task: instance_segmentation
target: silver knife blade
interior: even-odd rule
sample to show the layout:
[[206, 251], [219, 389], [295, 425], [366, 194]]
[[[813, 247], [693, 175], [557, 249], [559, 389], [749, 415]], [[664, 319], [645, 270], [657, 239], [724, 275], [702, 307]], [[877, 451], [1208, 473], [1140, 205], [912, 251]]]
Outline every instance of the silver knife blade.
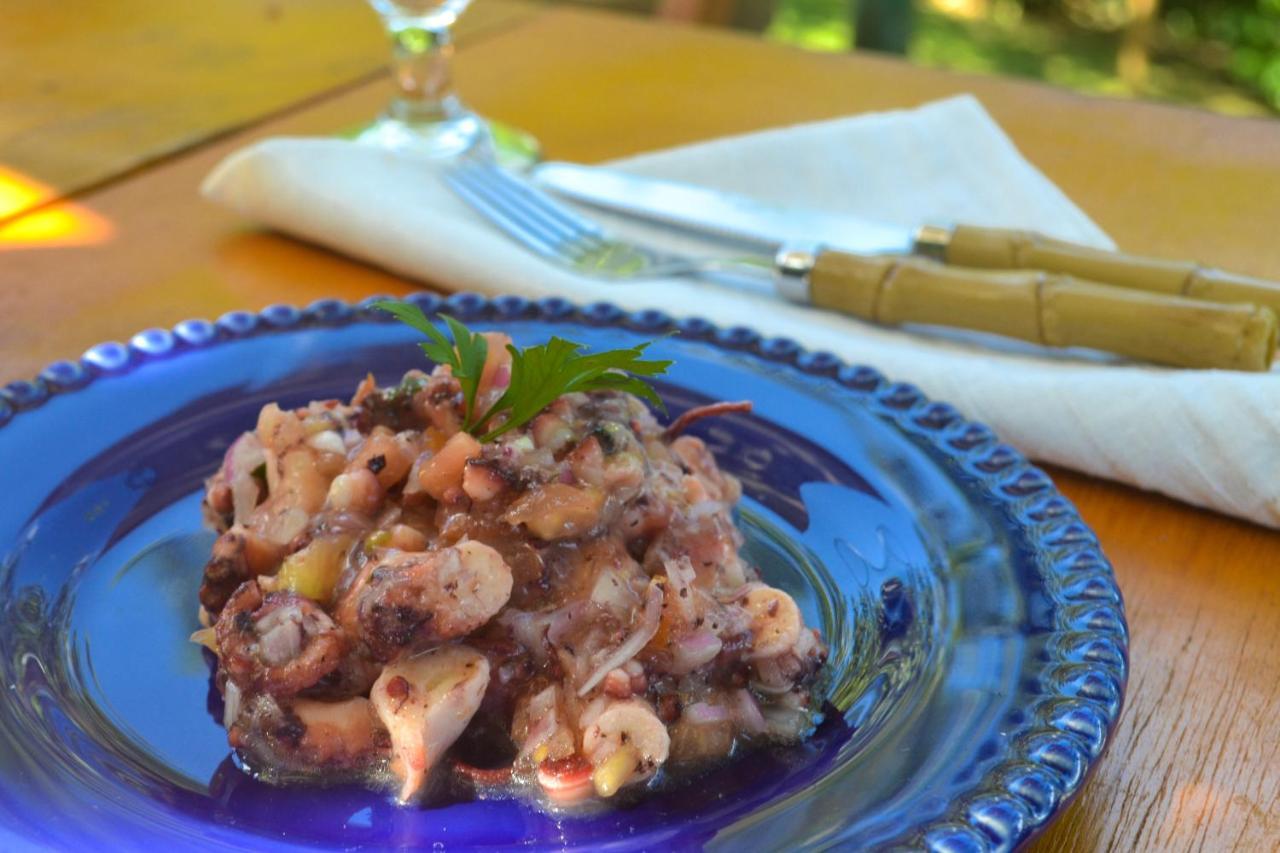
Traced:
[[721, 240], [748, 245], [771, 252], [788, 242], [815, 243], [860, 254], [907, 253], [912, 249], [914, 235], [911, 229], [885, 225], [849, 216], [772, 205], [741, 196], [684, 183], [636, 176], [606, 168], [548, 161], [535, 167], [530, 174], [535, 183], [567, 197], [596, 207], [674, 227], [689, 228]]

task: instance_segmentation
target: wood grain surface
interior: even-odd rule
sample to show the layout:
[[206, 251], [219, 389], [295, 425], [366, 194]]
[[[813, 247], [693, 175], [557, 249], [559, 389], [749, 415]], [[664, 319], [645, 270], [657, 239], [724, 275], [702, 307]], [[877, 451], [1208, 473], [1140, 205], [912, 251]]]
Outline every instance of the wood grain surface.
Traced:
[[[380, 75], [391, 50], [376, 16], [363, 0], [217, 0], [213, 2], [173, 2], [169, 0], [117, 0], [65, 4], [36, 0], [6, 0], [0, 32], [0, 163], [64, 193], [79, 190], [161, 156], [331, 90]], [[527, 12], [529, 7], [510, 2], [486, 0], [458, 24], [460, 42]], [[16, 213], [0, 206], [0, 219]]]
[[[474, 40], [459, 56], [458, 81], [471, 102], [487, 113], [535, 131], [552, 157], [597, 160], [713, 136], [873, 109], [907, 106], [966, 90], [977, 94], [1025, 154], [1130, 250], [1199, 259], [1247, 272], [1280, 277], [1274, 229], [1280, 206], [1280, 125], [1162, 107], [1090, 99], [1023, 83], [926, 71], [883, 59], [810, 55], [717, 32], [655, 25], [638, 20], [553, 8]], [[1055, 469], [1052, 474], [1102, 538], [1126, 597], [1133, 642], [1129, 701], [1112, 747], [1077, 801], [1033, 847], [1038, 851], [1279, 849], [1280, 832], [1280, 535], [1114, 484]], [[124, 338], [140, 328], [276, 302], [408, 292], [412, 284], [308, 245], [268, 233], [198, 200], [195, 188], [218, 159], [254, 138], [283, 133], [329, 134], [377, 110], [387, 90], [373, 83], [310, 99], [306, 106], [197, 147], [71, 201], [111, 224], [112, 237], [98, 244], [0, 253], [0, 381], [29, 375], [50, 359], [73, 356], [94, 342]]]

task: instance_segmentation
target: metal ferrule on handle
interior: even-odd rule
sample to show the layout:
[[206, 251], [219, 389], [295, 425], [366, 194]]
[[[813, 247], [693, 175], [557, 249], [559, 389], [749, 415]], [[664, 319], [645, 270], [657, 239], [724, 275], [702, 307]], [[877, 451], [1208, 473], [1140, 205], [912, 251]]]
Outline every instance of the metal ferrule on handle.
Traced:
[[810, 277], [822, 247], [816, 244], [802, 244], [790, 243], [781, 246], [775, 256], [774, 281], [778, 293], [788, 301], [800, 304], [811, 304], [811, 284]]

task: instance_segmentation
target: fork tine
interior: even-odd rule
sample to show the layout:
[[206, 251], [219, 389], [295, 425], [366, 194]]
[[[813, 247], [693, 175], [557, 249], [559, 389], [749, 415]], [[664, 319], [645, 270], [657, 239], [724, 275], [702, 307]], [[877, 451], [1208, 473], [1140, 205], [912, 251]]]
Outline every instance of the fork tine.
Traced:
[[606, 239], [605, 231], [594, 222], [579, 215], [541, 190], [493, 164], [478, 164], [469, 168], [495, 195], [503, 197], [519, 207], [525, 215], [536, 218], [548, 227], [552, 228], [571, 239], [594, 242]]
[[563, 256], [559, 249], [560, 241], [549, 242], [538, 232], [531, 230], [518, 217], [514, 217], [500, 204], [493, 203], [483, 194], [476, 191], [468, 180], [455, 169], [445, 172], [444, 179], [448, 184], [461, 198], [491, 221], [509, 236], [536, 253], [552, 260], [563, 260]]
[[497, 188], [475, 169], [469, 168], [454, 169], [453, 177], [479, 200], [499, 211], [514, 225], [542, 242], [558, 254], [568, 255], [566, 244], [573, 241], [573, 235], [548, 224], [542, 218], [533, 214], [505, 192]]
[[567, 243], [577, 241], [586, 235], [549, 215], [539, 206], [513, 190], [503, 182], [483, 174], [474, 176], [475, 185], [488, 195], [494, 202], [502, 204], [529, 225], [554, 236], [559, 240]]
[[668, 274], [686, 275], [695, 269], [687, 259], [661, 255], [646, 247], [613, 240], [601, 226], [561, 205], [538, 188], [492, 165], [465, 161], [446, 170], [443, 177], [454, 192], [503, 231], [539, 255], [569, 267], [582, 274], [611, 279], [634, 279], [649, 277], [659, 268]]

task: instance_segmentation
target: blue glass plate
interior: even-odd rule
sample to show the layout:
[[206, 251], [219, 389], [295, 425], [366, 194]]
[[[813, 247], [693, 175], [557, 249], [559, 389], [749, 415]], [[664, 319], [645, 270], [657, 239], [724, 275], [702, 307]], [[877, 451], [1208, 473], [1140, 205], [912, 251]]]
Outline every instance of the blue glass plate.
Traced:
[[[674, 330], [651, 351], [677, 363], [660, 390], [673, 413], [709, 400], [751, 398], [754, 414], [701, 422], [694, 428], [746, 487], [741, 516], [749, 555], [771, 582], [789, 589], [831, 644], [825, 718], [809, 743], [759, 751], [632, 804], [589, 816], [556, 816], [511, 799], [445, 802], [407, 810], [358, 787], [274, 789], [243, 774], [230, 757], [203, 653], [186, 638], [195, 625], [196, 590], [212, 536], [200, 527], [201, 482], [264, 403], [347, 396], [368, 369], [383, 383], [422, 363], [410, 331], [367, 307], [322, 300], [303, 311], [283, 306], [147, 332], [50, 367], [33, 383], [11, 383], [0, 396], [0, 464], [6, 488], [0, 512], [0, 668], [0, 846], [87, 849], [351, 848], [364, 846], [790, 849], [824, 846], [1006, 850], [1034, 835], [1077, 792], [1105, 747], [1120, 710], [1127, 672], [1127, 632], [1120, 593], [1093, 534], [1046, 476], [988, 431], [914, 389], [788, 341], [652, 312], [626, 314], [611, 306], [459, 295], [443, 306], [466, 321], [507, 330], [520, 343], [541, 342], [552, 332], [595, 346], [622, 346]], [[428, 312], [442, 308], [439, 298], [414, 297]]]

